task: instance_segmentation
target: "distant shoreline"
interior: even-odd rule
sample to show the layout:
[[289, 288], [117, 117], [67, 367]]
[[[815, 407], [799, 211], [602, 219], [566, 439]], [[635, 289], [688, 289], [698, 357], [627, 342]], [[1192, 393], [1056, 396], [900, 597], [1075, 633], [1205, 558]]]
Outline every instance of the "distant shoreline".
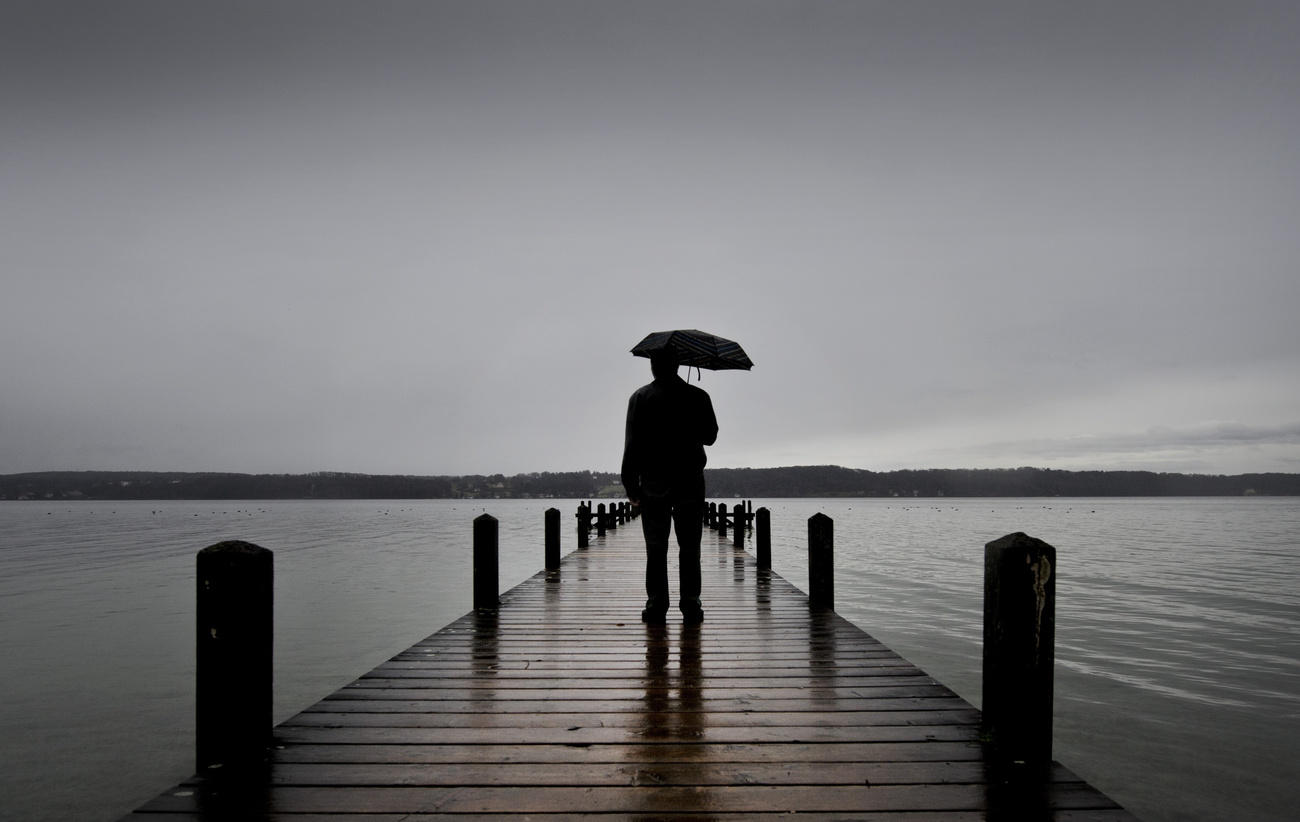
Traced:
[[[333, 472], [302, 474], [251, 474], [208, 472], [56, 471], [0, 475], [0, 500], [66, 501], [87, 500], [373, 499], [543, 499], [622, 498], [624, 493], [617, 473], [592, 471], [450, 476], [379, 475]], [[992, 469], [937, 469], [878, 472], [834, 466], [798, 466], [778, 468], [722, 468], [705, 470], [710, 497], [785, 498], [849, 497], [882, 498], [1268, 496], [1300, 496], [1300, 474], [1270, 473], [1211, 475], [1123, 471], [1066, 471], [1038, 468]]]

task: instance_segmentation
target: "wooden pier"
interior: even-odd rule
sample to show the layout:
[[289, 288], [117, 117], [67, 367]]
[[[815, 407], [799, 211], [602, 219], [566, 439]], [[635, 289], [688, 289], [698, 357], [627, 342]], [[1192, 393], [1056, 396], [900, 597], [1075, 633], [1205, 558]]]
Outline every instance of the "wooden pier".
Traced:
[[372, 822], [442, 818], [773, 819], [798, 815], [818, 819], [1119, 821], [1134, 817], [1059, 764], [1030, 779], [996, 765], [981, 737], [981, 715], [971, 705], [831, 610], [810, 607], [808, 597], [729, 540], [706, 530], [702, 555], [704, 624], [688, 628], [672, 610], [666, 626], [639, 622], [644, 596], [644, 553], [639, 524], [614, 529], [501, 596], [499, 610], [473, 611], [274, 729], [269, 765], [238, 778], [217, 771], [174, 787], [125, 818], [139, 822], [211, 819], [365, 820]]

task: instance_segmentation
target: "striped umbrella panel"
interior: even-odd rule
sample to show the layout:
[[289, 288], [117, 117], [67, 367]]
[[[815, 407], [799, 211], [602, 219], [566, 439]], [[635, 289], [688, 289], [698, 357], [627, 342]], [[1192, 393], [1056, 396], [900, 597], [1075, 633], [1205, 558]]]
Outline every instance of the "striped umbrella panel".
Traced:
[[667, 349], [673, 351], [682, 365], [716, 370], [735, 369], [749, 370], [754, 365], [739, 343], [698, 330], [676, 330], [661, 332], [652, 332], [631, 350], [634, 355], [648, 357], [657, 352]]

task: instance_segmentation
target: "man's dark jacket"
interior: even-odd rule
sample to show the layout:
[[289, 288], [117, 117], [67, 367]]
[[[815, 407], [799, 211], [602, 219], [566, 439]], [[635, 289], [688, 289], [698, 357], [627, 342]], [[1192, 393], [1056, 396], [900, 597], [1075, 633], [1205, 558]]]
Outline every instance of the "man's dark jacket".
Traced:
[[671, 495], [703, 495], [703, 471], [706, 461], [704, 447], [716, 441], [718, 426], [709, 395], [704, 390], [688, 384], [676, 374], [658, 378], [634, 392], [629, 401], [621, 478], [629, 499], [640, 501], [643, 496], [664, 497]]

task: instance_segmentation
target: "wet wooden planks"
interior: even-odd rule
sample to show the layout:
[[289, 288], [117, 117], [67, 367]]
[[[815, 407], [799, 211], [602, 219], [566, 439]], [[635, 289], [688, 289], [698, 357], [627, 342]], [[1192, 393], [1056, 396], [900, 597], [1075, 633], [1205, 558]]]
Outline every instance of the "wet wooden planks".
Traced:
[[991, 778], [979, 737], [979, 714], [970, 705], [833, 612], [810, 612], [805, 595], [777, 575], [758, 573], [749, 555], [706, 532], [703, 564], [706, 622], [687, 627], [673, 611], [663, 627], [639, 622], [644, 567], [639, 530], [633, 523], [568, 556], [558, 572], [540, 573], [503, 596], [499, 613], [467, 615], [278, 727], [268, 774], [251, 785], [198, 777], [160, 796], [127, 818], [158, 822], [215, 818], [369, 820], [598, 816], [605, 819], [716, 818], [768, 819], [795, 813], [814, 819], [964, 820], [993, 819], [1125, 820], [1133, 817], [1058, 764], [1046, 784], [1028, 788]]

